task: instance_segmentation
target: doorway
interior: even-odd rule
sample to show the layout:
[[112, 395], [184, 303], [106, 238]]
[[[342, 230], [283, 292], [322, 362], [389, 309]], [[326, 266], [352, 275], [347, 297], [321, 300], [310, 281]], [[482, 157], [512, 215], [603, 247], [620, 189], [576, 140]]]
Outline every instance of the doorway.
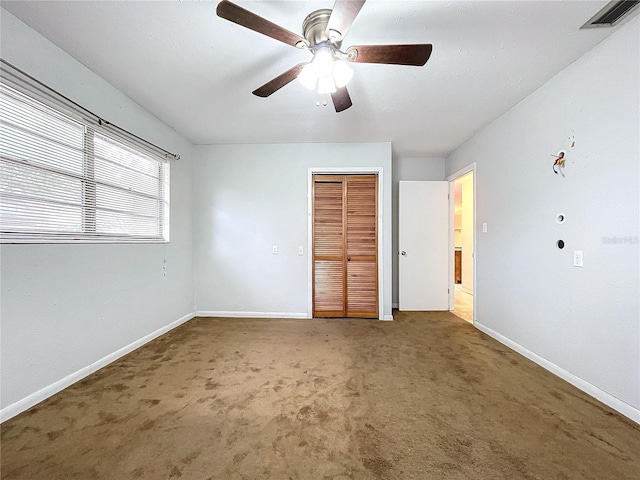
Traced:
[[452, 216], [451, 246], [452, 250], [451, 255], [453, 260], [450, 290], [450, 311], [466, 321], [473, 323], [474, 319], [475, 247], [475, 196], [474, 175], [475, 165], [450, 177], [450, 192]]

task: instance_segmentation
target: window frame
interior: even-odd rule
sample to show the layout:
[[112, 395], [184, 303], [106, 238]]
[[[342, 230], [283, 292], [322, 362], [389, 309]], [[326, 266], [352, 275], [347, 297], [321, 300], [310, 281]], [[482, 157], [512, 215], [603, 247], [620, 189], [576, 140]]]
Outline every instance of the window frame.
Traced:
[[[79, 199], [80, 217], [79, 231], [68, 230], [59, 232], [48, 230], [45, 223], [40, 223], [41, 229], [30, 231], [27, 220], [32, 220], [32, 226], [38, 226], [37, 216], [30, 219], [26, 216], [25, 229], [6, 225], [0, 216], [0, 244], [47, 243], [108, 243], [129, 244], [152, 243], [170, 243], [170, 158], [179, 159], [177, 155], [172, 154], [102, 119], [19, 70], [11, 71], [2, 59], [0, 83], [19, 95], [26, 96], [30, 103], [35, 102], [36, 107], [25, 103], [24, 108], [42, 108], [46, 114], [59, 117], [82, 127], [82, 175], [65, 174], [67, 179], [79, 180], [81, 193]], [[147, 168], [157, 166], [157, 175], [148, 175], [152, 189], [151, 193], [134, 190], [124, 182], [111, 184], [97, 177], [96, 164], [111, 166], [122, 170], [135, 169], [127, 165], [97, 154], [94, 144], [98, 135], [111, 144], [120, 154], [141, 157], [140, 161], [148, 163]], [[57, 159], [55, 155], [45, 157], [45, 162], [30, 163], [27, 159], [1, 155], [0, 159], [2, 170], [8, 165], [19, 175], [22, 167], [24, 174], [24, 185], [27, 185], [28, 170], [43, 173], [57, 170], [55, 164], [46, 160]], [[114, 189], [121, 192], [122, 201], [133, 204], [125, 211], [116, 198], [110, 198], [107, 207], [98, 207], [97, 191], [100, 186]], [[145, 216], [158, 234], [135, 234], [135, 216]], [[108, 212], [110, 207], [113, 215], [124, 220], [111, 220], [111, 225], [105, 224], [104, 230], [100, 231], [97, 219], [99, 212]], [[141, 213], [139, 200], [156, 207], [155, 213]], [[40, 198], [35, 202], [41, 202], [46, 216], [47, 198]], [[0, 202], [10, 206], [9, 198], [0, 196]], [[5, 139], [20, 139], [6, 135]], [[29, 118], [29, 113], [25, 112], [23, 118]], [[116, 232], [121, 227], [126, 233]], [[12, 204], [21, 206], [19, 200]], [[54, 126], [46, 125], [53, 130]], [[0, 136], [0, 144], [4, 141]]]

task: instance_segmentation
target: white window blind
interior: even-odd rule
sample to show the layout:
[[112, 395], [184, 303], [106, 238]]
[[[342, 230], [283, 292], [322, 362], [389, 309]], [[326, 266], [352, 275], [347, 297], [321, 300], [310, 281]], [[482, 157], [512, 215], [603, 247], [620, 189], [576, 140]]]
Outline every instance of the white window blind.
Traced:
[[169, 162], [164, 158], [123, 139], [80, 117], [46, 104], [4, 83], [0, 83], [0, 237], [3, 242], [56, 241], [151, 242], [169, 240]]

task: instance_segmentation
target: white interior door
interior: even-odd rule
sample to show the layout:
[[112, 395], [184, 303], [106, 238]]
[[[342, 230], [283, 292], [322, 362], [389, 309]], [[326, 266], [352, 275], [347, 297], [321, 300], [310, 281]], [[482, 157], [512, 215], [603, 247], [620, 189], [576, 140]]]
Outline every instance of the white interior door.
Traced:
[[444, 311], [449, 309], [448, 294], [449, 279], [448, 218], [449, 214], [448, 195], [448, 181], [399, 181], [399, 310], [436, 311]]

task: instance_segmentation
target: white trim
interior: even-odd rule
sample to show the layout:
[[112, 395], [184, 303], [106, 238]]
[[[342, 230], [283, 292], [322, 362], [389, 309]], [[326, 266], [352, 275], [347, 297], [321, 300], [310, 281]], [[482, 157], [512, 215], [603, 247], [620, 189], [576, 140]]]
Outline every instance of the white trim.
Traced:
[[195, 313], [192, 312], [169, 324], [125, 346], [87, 366], [80, 369], [55, 382], [0, 410], [0, 422], [3, 422], [17, 415], [59, 392], [98, 370], [138, 348], [152, 340], [162, 335], [195, 317]]
[[455, 303], [455, 179], [453, 180], [448, 180], [449, 184], [449, 216], [448, 214], [449, 222], [448, 232], [449, 238], [449, 252], [454, 251], [453, 255], [449, 254], [449, 273], [448, 290], [449, 304], [448, 311], [454, 311]]
[[234, 318], [275, 318], [298, 319], [304, 319], [311, 318], [307, 313], [289, 312], [254, 312], [232, 311], [196, 311], [196, 317], [211, 317]]
[[565, 370], [506, 337], [486, 326], [476, 322], [474, 326], [491, 337], [527, 358], [586, 393], [610, 407], [640, 425], [640, 410], [634, 407]]
[[334, 174], [338, 175], [355, 174], [375, 174], [378, 178], [378, 210], [377, 214], [378, 220], [378, 291], [379, 295], [378, 302], [378, 320], [393, 320], [392, 315], [384, 315], [384, 247], [383, 242], [384, 234], [383, 229], [384, 225], [383, 216], [384, 212], [383, 195], [384, 188], [383, 167], [308, 167], [308, 243], [307, 247], [308, 257], [308, 318], [312, 318], [313, 312], [313, 287], [312, 270], [313, 266], [312, 243], [312, 201], [313, 185], [312, 178], [314, 174]]
[[383, 318], [382, 316], [381, 320], [386, 321], [393, 321], [394, 319], [393, 315], [383, 315]]
[[[475, 173], [476, 167], [476, 162], [473, 162], [473, 163], [463, 168], [452, 174], [447, 177], [447, 181], [451, 182], [471, 172]], [[475, 180], [475, 175], [474, 178]]]

